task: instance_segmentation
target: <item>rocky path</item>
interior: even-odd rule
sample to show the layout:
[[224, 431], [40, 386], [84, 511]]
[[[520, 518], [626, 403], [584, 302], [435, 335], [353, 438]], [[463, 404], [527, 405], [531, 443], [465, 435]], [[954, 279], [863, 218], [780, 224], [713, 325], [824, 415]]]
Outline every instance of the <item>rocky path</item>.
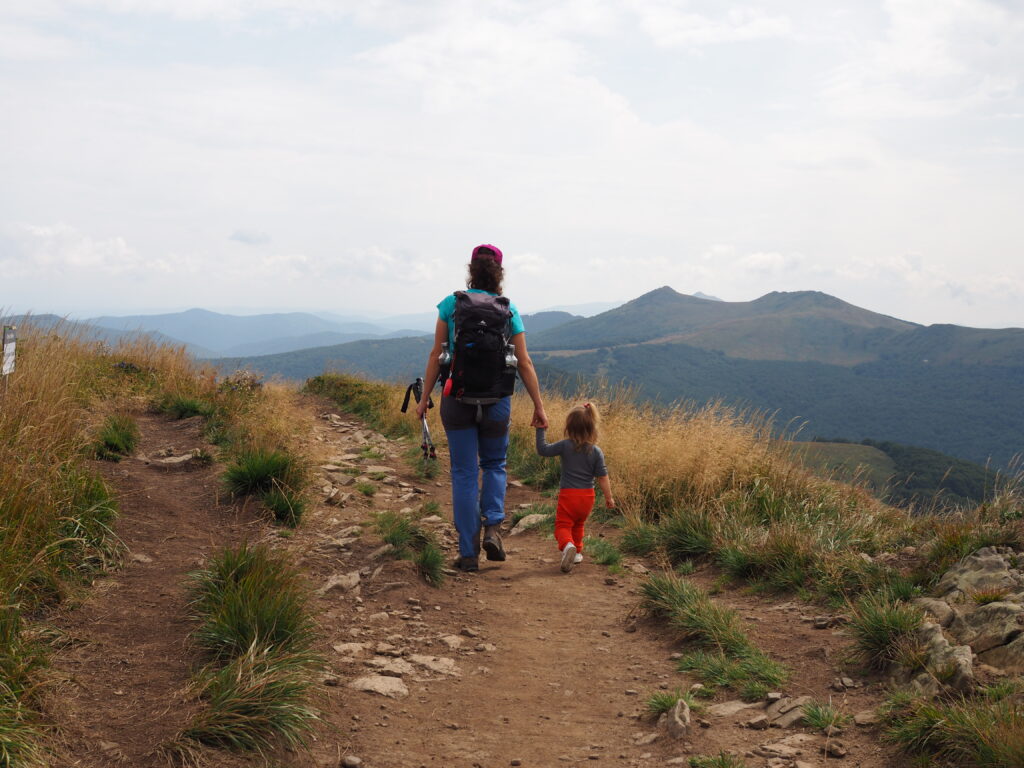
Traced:
[[[687, 738], [674, 739], [643, 714], [647, 697], [655, 691], [688, 687], [692, 682], [673, 670], [671, 656], [680, 650], [665, 628], [634, 620], [642, 563], [626, 561], [626, 572], [612, 576], [605, 567], [586, 562], [568, 575], [559, 572], [554, 541], [537, 533], [506, 536], [507, 562], [483, 563], [479, 574], [453, 575], [441, 589], [431, 589], [416, 576], [410, 563], [382, 556], [371, 526], [357, 529], [380, 510], [393, 509], [414, 516], [431, 504], [423, 525], [432, 526], [455, 554], [445, 456], [435, 481], [418, 479], [404, 459], [409, 444], [386, 440], [324, 402], [310, 404], [311, 450], [324, 464], [325, 495], [343, 506], [321, 505], [308, 525], [288, 544], [304, 552], [304, 564], [322, 591], [319, 600], [330, 668], [325, 685], [337, 734], [314, 748], [314, 761], [320, 766], [355, 765], [377, 768], [618, 765], [623, 766], [688, 765], [690, 755], [728, 752], [746, 757], [749, 766], [825, 766], [845, 752], [844, 764], [875, 767], [895, 764], [892, 750], [882, 748], [871, 728], [852, 728], [839, 739], [793, 729], [762, 731], [748, 726], [766, 707], [729, 702], [696, 718]], [[880, 701], [881, 688], [854, 681], [840, 692], [830, 687], [847, 674], [839, 666], [845, 640], [834, 629], [814, 630], [813, 610], [793, 603], [772, 604], [736, 591], [723, 595], [749, 622], [753, 639], [796, 670], [788, 695], [832, 700], [850, 714], [874, 707]], [[351, 491], [352, 485], [330, 490], [338, 466], [362, 468], [361, 483], [374, 471], [387, 471], [372, 497]], [[551, 500], [513, 482], [506, 505], [510, 510]], [[592, 524], [588, 534], [615, 533]]]
[[[374, 515], [386, 509], [417, 518], [455, 555], [445, 456], [435, 479], [420, 478], [407, 458], [410, 443], [388, 440], [322, 399], [298, 400], [309, 426], [306, 449], [319, 467], [321, 491], [297, 531], [275, 528], [257, 519], [256, 511], [218, 504], [219, 466], [166, 471], [136, 459], [103, 467], [121, 493], [123, 514], [117, 529], [132, 554], [123, 570], [99, 581], [81, 606], [65, 608], [55, 619], [72, 643], [54, 656], [55, 671], [68, 680], [52, 704], [63, 733], [69, 766], [161, 766], [155, 747], [182, 727], [193, 704], [185, 692], [194, 660], [187, 645], [183, 579], [214, 547], [248, 538], [290, 551], [308, 574], [323, 640], [320, 650], [326, 662], [321, 686], [325, 725], [309, 751], [274, 755], [278, 766], [392, 768], [497, 768], [501, 766], [687, 766], [690, 756], [725, 751], [745, 757], [748, 766], [786, 768], [842, 764], [875, 768], [897, 764], [892, 750], [881, 747], [871, 727], [850, 727], [836, 740], [795, 727], [761, 730], [749, 724], [774, 711], [727, 701], [697, 715], [685, 737], [676, 739], [643, 714], [647, 697], [655, 691], [689, 687], [693, 682], [675, 671], [670, 657], [681, 649], [664, 627], [634, 619], [644, 564], [634, 560], [618, 575], [587, 561], [568, 575], [559, 572], [554, 541], [535, 532], [506, 536], [507, 562], [484, 564], [479, 574], [450, 574], [441, 588], [426, 586], [409, 560], [394, 559], [373, 528]], [[717, 595], [741, 613], [755, 642], [791, 666], [795, 675], [783, 694], [835, 702], [848, 714], [873, 708], [880, 699], [880, 688], [855, 679], [833, 691], [846, 641], [834, 628], [814, 629], [814, 611], [799, 603], [766, 600], [733, 589]], [[202, 446], [198, 423], [142, 416], [143, 454], [167, 448], [178, 454]], [[513, 482], [508, 509], [552, 501]], [[224, 768], [257, 764], [253, 758], [209, 751], [206, 764]], [[587, 533], [615, 537], [615, 530], [591, 524]], [[697, 573], [694, 578], [711, 587], [712, 573]]]

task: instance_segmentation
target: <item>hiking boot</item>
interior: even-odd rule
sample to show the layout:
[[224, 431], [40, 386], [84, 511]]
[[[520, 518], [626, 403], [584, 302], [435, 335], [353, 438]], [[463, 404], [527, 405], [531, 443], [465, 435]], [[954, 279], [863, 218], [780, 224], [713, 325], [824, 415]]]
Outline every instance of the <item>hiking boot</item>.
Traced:
[[565, 573], [569, 573], [576, 563], [577, 550], [575, 546], [572, 542], [568, 542], [562, 552], [562, 554], [560, 563], [561, 571]]
[[475, 572], [479, 570], [478, 556], [461, 556], [455, 560], [454, 567], [458, 570], [465, 572]]
[[487, 560], [492, 561], [505, 561], [506, 557], [499, 531], [501, 524], [494, 524], [492, 525], [487, 525], [484, 531], [483, 548], [485, 550]]

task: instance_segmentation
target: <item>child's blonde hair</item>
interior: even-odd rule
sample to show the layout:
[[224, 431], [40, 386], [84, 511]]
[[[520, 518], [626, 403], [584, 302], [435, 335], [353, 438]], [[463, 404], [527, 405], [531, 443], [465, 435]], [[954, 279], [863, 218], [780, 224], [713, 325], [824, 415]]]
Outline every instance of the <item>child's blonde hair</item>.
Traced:
[[594, 445], [598, 442], [600, 417], [596, 405], [588, 402], [571, 409], [566, 418], [564, 433], [566, 437], [572, 440], [578, 450]]

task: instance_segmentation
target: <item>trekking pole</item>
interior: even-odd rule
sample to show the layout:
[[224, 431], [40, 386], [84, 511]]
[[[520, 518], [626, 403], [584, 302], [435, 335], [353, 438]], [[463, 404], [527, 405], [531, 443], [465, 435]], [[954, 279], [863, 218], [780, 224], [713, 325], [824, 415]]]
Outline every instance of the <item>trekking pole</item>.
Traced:
[[[437, 460], [435, 445], [434, 447], [425, 413], [421, 419], [421, 448], [424, 460], [430, 459]], [[403, 413], [407, 412], [410, 398], [414, 397], [417, 404], [421, 402], [423, 395], [423, 379], [419, 377], [407, 389], [401, 411]], [[428, 409], [434, 407], [433, 399], [428, 395]]]

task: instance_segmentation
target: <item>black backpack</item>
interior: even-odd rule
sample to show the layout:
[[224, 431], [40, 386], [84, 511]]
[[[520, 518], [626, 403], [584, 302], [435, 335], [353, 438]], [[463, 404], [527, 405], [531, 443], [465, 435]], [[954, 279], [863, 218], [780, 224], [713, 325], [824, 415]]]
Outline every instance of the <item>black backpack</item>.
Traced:
[[512, 314], [508, 297], [457, 291], [454, 315], [454, 345], [448, 378], [444, 392], [467, 404], [476, 405], [492, 404], [514, 392], [516, 373], [516, 361], [509, 345], [510, 322]]

